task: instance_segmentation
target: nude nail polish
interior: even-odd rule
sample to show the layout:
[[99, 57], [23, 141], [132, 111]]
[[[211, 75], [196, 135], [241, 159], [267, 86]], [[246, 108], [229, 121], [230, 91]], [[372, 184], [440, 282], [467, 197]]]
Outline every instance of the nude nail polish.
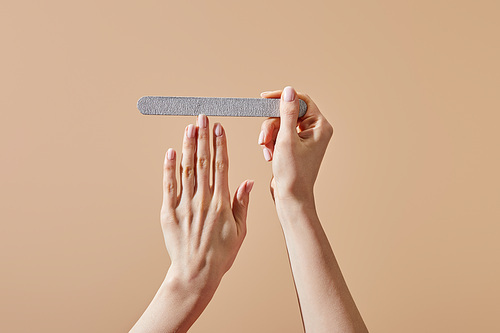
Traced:
[[264, 157], [266, 161], [270, 161], [271, 159], [271, 153], [269, 149], [268, 148], [264, 148], [263, 151]]
[[294, 101], [295, 97], [295, 93], [294, 89], [290, 86], [288, 86], [284, 88], [282, 96], [284, 102], [290, 102]]
[[250, 193], [253, 187], [254, 183], [254, 182], [255, 181], [251, 180], [246, 183], [246, 187], [245, 189], [247, 193]]
[[264, 131], [261, 131], [259, 136], [258, 143], [259, 144], [263, 144], [264, 142]]
[[208, 120], [206, 115], [202, 114], [201, 113], [198, 117], [198, 126], [201, 128], [206, 128], [207, 126], [207, 120]]
[[190, 138], [194, 138], [195, 136], [195, 128], [193, 124], [190, 124], [187, 129], [187, 136]]
[[168, 148], [167, 155], [167, 159], [169, 160], [173, 160], [175, 157], [175, 152], [171, 147], [169, 150]]
[[215, 135], [218, 136], [222, 136], [222, 127], [220, 123], [217, 123], [215, 126]]

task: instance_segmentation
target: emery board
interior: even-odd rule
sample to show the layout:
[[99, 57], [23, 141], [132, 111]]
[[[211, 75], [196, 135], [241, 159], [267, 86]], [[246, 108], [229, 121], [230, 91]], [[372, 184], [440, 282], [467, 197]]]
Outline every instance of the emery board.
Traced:
[[[253, 117], [280, 117], [280, 99], [272, 98], [239, 98], [217, 97], [185, 97], [163, 96], [144, 96], [138, 100], [137, 107], [141, 113], [147, 115], [166, 115], [189, 116], [195, 116], [202, 114], [209, 116]], [[302, 117], [307, 112], [307, 105], [305, 101], [299, 99], [300, 110], [299, 117]]]

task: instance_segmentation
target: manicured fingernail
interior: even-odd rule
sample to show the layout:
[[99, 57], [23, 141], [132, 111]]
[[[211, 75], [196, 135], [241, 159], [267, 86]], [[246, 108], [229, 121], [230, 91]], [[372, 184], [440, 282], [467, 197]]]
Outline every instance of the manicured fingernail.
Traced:
[[194, 138], [195, 136], [195, 126], [192, 124], [190, 124], [187, 129], [187, 136], [190, 138]]
[[295, 98], [295, 92], [293, 88], [290, 86], [288, 86], [284, 88], [282, 96], [283, 100], [283, 101], [288, 102], [292, 102]]
[[251, 180], [246, 183], [246, 187], [245, 189], [247, 193], [250, 193], [253, 187], [254, 183], [254, 182], [255, 181]]
[[175, 157], [175, 152], [171, 147], [169, 150], [168, 148], [167, 155], [167, 159], [169, 160], [173, 160]]
[[215, 135], [218, 136], [222, 136], [223, 132], [222, 131], [222, 127], [220, 123], [216, 123], [215, 128]]
[[272, 91], [263, 91], [265, 92], [261, 92], [260, 94], [261, 98], [262, 96], [267, 94], [271, 92]]
[[263, 151], [264, 157], [266, 161], [270, 161], [271, 159], [271, 153], [269, 149], [268, 148], [264, 148]]
[[258, 143], [259, 144], [263, 144], [264, 142], [264, 131], [261, 131], [259, 136]]
[[207, 126], [207, 116], [203, 114], [200, 114], [198, 117], [198, 126], [201, 128], [206, 128]]

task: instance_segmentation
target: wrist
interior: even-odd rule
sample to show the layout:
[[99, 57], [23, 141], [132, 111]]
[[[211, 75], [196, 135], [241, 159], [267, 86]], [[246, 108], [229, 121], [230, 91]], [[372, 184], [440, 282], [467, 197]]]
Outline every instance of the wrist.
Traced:
[[291, 223], [298, 223], [305, 220], [305, 219], [309, 220], [317, 217], [314, 196], [305, 194], [302, 196], [292, 196], [279, 198], [275, 199], [275, 204], [278, 216], [279, 219], [282, 225], [287, 225]]
[[292, 186], [281, 186], [277, 180], [274, 189], [274, 196], [275, 202], [280, 202], [284, 204], [308, 204], [306, 205], [314, 204], [314, 194], [313, 187], [306, 187], [302, 186], [297, 188]]
[[166, 275], [164, 282], [165, 287], [170, 291], [178, 294], [195, 298], [199, 298], [208, 296], [212, 297], [216, 290], [219, 284], [221, 279], [213, 275], [211, 275], [206, 272], [200, 272], [197, 274], [188, 274], [182, 271], [175, 266], [171, 265]]
[[[218, 281], [213, 281], [197, 279], [186, 279], [186, 275], [179, 271], [172, 265], [168, 271], [164, 280], [153, 300], [145, 313], [148, 312], [150, 317], [154, 314], [156, 324], [166, 328], [169, 327], [168, 331], [182, 332], [186, 332], [201, 314], [212, 298], [218, 285]], [[151, 331], [151, 328], [144, 329], [140, 331]]]

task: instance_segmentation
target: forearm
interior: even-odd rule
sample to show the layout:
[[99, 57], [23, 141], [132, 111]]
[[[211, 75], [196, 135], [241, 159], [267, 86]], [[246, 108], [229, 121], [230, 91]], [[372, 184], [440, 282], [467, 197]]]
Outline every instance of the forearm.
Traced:
[[284, 234], [288, 251], [290, 263], [300, 305], [304, 325], [306, 332], [366, 332], [367, 330], [352, 298], [344, 279], [331, 247], [318, 218], [313, 199], [297, 200], [276, 201], [276, 206]]
[[186, 332], [201, 314], [210, 301], [217, 287], [218, 283], [213, 283], [193, 281], [185, 281], [169, 270], [165, 279], [150, 304], [141, 317], [130, 331], [134, 333], [145, 332], [159, 332], [163, 333], [178, 332]]

